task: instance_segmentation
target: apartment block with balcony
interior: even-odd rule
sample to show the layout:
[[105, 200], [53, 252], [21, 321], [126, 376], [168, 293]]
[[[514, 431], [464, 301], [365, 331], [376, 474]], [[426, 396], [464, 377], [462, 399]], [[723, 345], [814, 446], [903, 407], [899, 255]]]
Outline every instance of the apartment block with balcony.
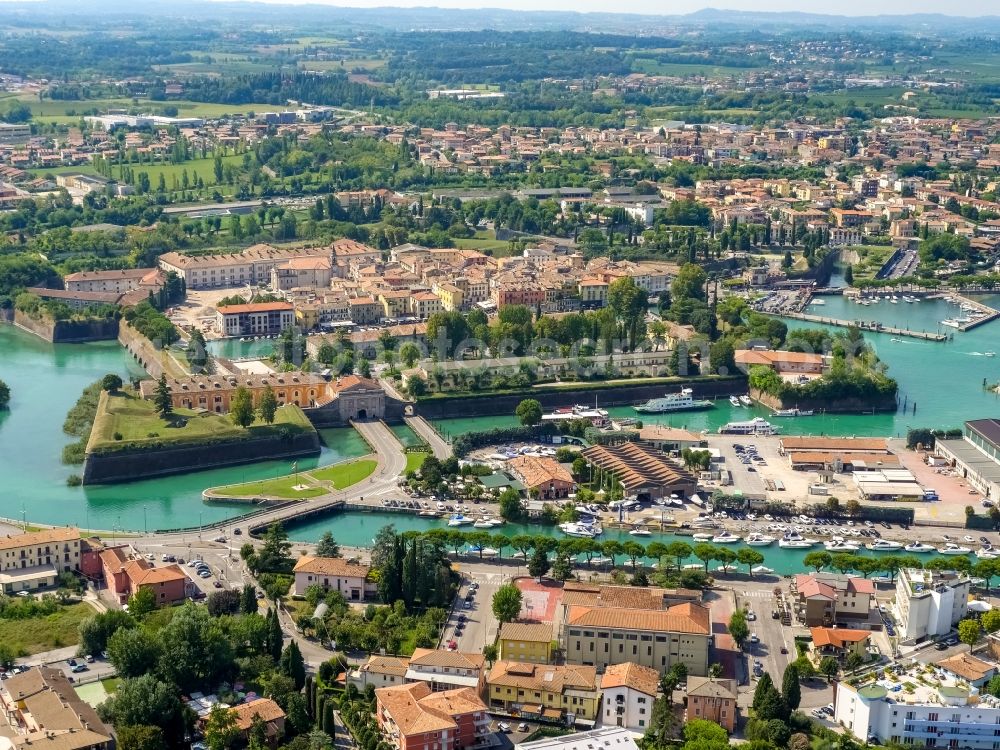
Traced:
[[848, 624], [866, 628], [871, 616], [871, 606], [874, 589], [873, 583], [868, 579], [830, 573], [810, 574], [800, 574], [793, 577], [792, 586], [793, 608], [799, 621], [806, 627], [829, 627]]
[[385, 688], [376, 690], [376, 719], [387, 741], [397, 750], [483, 750], [494, 745], [495, 739], [491, 731], [487, 707], [472, 688], [465, 688], [434, 692], [426, 681]]
[[600, 720], [604, 726], [615, 726], [627, 728], [637, 732], [643, 733], [649, 728], [653, 705], [659, 688], [659, 673], [654, 669], [629, 662], [611, 665], [607, 668], [601, 680], [602, 700]]
[[487, 678], [490, 708], [494, 711], [524, 719], [562, 724], [592, 723], [597, 719], [601, 695], [597, 685], [596, 669], [592, 666], [570, 665], [558, 666], [506, 661], [501, 660], [495, 663]]
[[896, 593], [892, 606], [897, 623], [897, 630], [901, 641], [912, 643], [948, 633], [966, 614], [971, 583], [968, 575], [953, 571], [935, 571], [919, 569], [904, 569], [899, 572], [896, 582]]
[[54, 528], [41, 531], [0, 538], [0, 593], [10, 594], [54, 585], [61, 572], [80, 570], [81, 546], [79, 530], [74, 528]]

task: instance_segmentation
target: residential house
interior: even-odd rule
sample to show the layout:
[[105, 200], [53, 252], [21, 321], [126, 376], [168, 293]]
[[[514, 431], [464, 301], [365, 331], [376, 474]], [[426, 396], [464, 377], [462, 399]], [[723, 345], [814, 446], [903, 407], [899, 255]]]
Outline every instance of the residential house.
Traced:
[[987, 683], [1000, 671], [997, 664], [985, 661], [967, 652], [963, 652], [937, 662], [936, 666], [941, 669], [977, 688], [981, 688]]
[[372, 654], [365, 663], [350, 672], [347, 679], [362, 692], [371, 684], [376, 689], [405, 684], [405, 678], [409, 665], [408, 657], [387, 656]]
[[495, 663], [489, 673], [487, 683], [491, 711], [531, 720], [573, 724], [581, 720], [591, 722], [597, 720], [601, 694], [597, 685], [596, 668], [592, 666], [572, 665], [544, 665], [500, 660]]
[[824, 355], [810, 353], [752, 349], [739, 349], [734, 352], [734, 361], [738, 368], [745, 372], [754, 366], [763, 366], [769, 368], [786, 379], [791, 378], [796, 379], [801, 376], [812, 378], [821, 376], [827, 367], [827, 359]]
[[478, 750], [492, 746], [492, 735], [487, 707], [471, 687], [434, 693], [426, 682], [416, 682], [376, 690], [376, 719], [386, 739], [397, 750]]
[[127, 603], [129, 599], [143, 589], [152, 590], [157, 606], [167, 606], [181, 603], [195, 588], [194, 583], [177, 564], [170, 564], [158, 567], [140, 557], [130, 557], [123, 546], [104, 549], [100, 554], [105, 582], [109, 593], [121, 604]]
[[700, 676], [688, 676], [687, 681], [687, 720], [700, 719], [718, 724], [731, 733], [735, 730], [737, 717], [737, 685], [735, 680]]
[[61, 528], [56, 527], [35, 532], [0, 537], [0, 592], [6, 595], [55, 585], [61, 572], [80, 570], [81, 542], [79, 530], [71, 527]]
[[624, 727], [643, 734], [649, 728], [653, 705], [659, 688], [659, 674], [657, 670], [630, 662], [623, 662], [608, 666], [601, 679], [602, 700], [601, 713], [601, 723], [606, 726]]
[[485, 657], [480, 653], [464, 653], [456, 651], [416, 648], [410, 658], [405, 676], [407, 682], [421, 681], [430, 685], [433, 691], [449, 690], [463, 688], [472, 688], [478, 695], [482, 695], [485, 682]]
[[575, 488], [575, 483], [570, 472], [553, 458], [533, 456], [519, 456], [507, 462], [507, 467], [524, 486], [533, 494], [537, 493], [541, 500], [566, 498]]
[[840, 661], [846, 660], [849, 656], [854, 655], [865, 658], [868, 641], [871, 635], [871, 631], [845, 628], [821, 627], [812, 627], [810, 631], [813, 651], [818, 659], [831, 655]]
[[867, 628], [870, 616], [874, 585], [869, 579], [829, 573], [795, 574], [792, 584], [793, 608], [800, 622], [807, 627], [825, 627], [850, 624]]
[[361, 601], [377, 596], [377, 587], [369, 578], [370, 568], [366, 565], [348, 562], [342, 558], [332, 558], [304, 555], [297, 560], [293, 569], [296, 595], [303, 595], [310, 586], [317, 585], [327, 590], [337, 590], [349, 601]]
[[549, 664], [552, 658], [552, 648], [554, 637], [551, 623], [507, 622], [501, 626], [498, 637], [499, 647], [499, 658], [505, 660], [527, 662], [539, 664]]
[[242, 736], [243, 742], [249, 744], [249, 734], [257, 720], [264, 724], [265, 740], [269, 746], [275, 747], [284, 736], [285, 724], [285, 713], [275, 701], [269, 698], [259, 698], [231, 707], [230, 712], [234, 715], [236, 728]]

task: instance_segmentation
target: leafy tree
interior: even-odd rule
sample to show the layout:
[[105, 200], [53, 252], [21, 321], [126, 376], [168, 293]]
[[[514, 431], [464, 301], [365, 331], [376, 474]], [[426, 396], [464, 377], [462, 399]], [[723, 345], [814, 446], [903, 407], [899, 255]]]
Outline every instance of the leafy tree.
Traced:
[[803, 564], [808, 567], [811, 567], [818, 572], [832, 563], [832, 556], [828, 552], [822, 551], [815, 551], [806, 554], [803, 558]]
[[260, 572], [289, 572], [292, 567], [292, 559], [290, 552], [292, 545], [288, 540], [288, 535], [280, 522], [274, 522], [268, 529], [264, 537], [262, 545], [256, 556], [256, 570]]
[[966, 619], [959, 622], [957, 628], [960, 641], [972, 647], [980, 638], [982, 631], [980, 624], [977, 620], [971, 619]]
[[145, 630], [140, 628], [120, 628], [111, 637], [108, 642], [107, 649], [109, 661], [113, 664], [119, 677], [125, 678], [142, 676], [153, 671], [159, 659], [159, 641]]
[[741, 649], [749, 637], [749, 627], [744, 612], [740, 609], [736, 609], [731, 616], [729, 620], [728, 627], [729, 633], [737, 645]]
[[818, 668], [819, 672], [829, 679], [831, 679], [839, 673], [839, 666], [835, 658], [831, 656], [826, 656], [821, 661]]
[[108, 641], [114, 633], [123, 628], [132, 628], [136, 626], [135, 619], [127, 612], [117, 609], [113, 609], [92, 616], [83, 621], [79, 626], [80, 644], [80, 654], [97, 654], [107, 649]]
[[412, 374], [406, 378], [405, 389], [409, 395], [415, 398], [419, 398], [427, 393], [427, 383], [423, 378], [416, 374]]
[[729, 739], [725, 729], [716, 723], [701, 719], [692, 719], [686, 723], [683, 732], [685, 742], [681, 750], [723, 750], [729, 747]]
[[699, 543], [694, 546], [693, 551], [694, 556], [703, 562], [705, 569], [706, 575], [708, 571], [708, 563], [715, 558], [718, 548], [708, 543]]
[[501, 517], [506, 520], [511, 522], [515, 522], [523, 519], [525, 513], [520, 494], [515, 490], [511, 488], [506, 488], [499, 498], [499, 512]]
[[170, 622], [159, 631], [161, 649], [157, 673], [186, 692], [208, 688], [215, 685], [221, 679], [233, 676], [235, 669], [234, 656], [229, 642], [218, 620], [210, 616], [206, 609], [189, 603], [175, 612]]
[[800, 675], [797, 667], [793, 661], [786, 666], [783, 674], [782, 685], [782, 694], [789, 708], [794, 711], [798, 708], [801, 700]]
[[327, 530], [322, 535], [316, 546], [315, 553], [317, 557], [332, 558], [336, 558], [341, 557], [340, 547], [333, 537], [331, 532]]
[[241, 593], [235, 590], [221, 590], [212, 593], [208, 598], [206, 603], [209, 614], [214, 617], [218, 617], [224, 615], [235, 615], [239, 613], [241, 609]]
[[128, 726], [161, 726], [167, 744], [173, 746], [182, 740], [188, 727], [193, 723], [191, 712], [183, 707], [176, 687], [155, 677], [151, 673], [140, 677], [122, 679], [113, 695], [97, 708], [101, 719], [117, 727]]
[[529, 574], [537, 579], [541, 579], [550, 569], [550, 563], [545, 549], [541, 547], [537, 547], [528, 562], [528, 570]]
[[522, 592], [514, 583], [508, 583], [499, 587], [494, 594], [492, 601], [492, 612], [500, 624], [515, 620], [521, 611], [522, 601]]
[[981, 617], [980, 624], [985, 632], [990, 633], [1000, 630], [1000, 610], [994, 609], [984, 613]]
[[153, 402], [159, 416], [165, 420], [172, 414], [172, 400], [165, 374], [161, 374], [154, 393]]
[[777, 718], [766, 720], [755, 717], [748, 721], [744, 731], [746, 739], [750, 741], [761, 741], [771, 748], [786, 747], [791, 735], [791, 730], [784, 720]]
[[167, 750], [163, 731], [159, 726], [145, 725], [126, 725], [116, 727], [117, 747], [121, 750]]
[[497, 660], [499, 654], [497, 646], [494, 644], [487, 644], [483, 650], [484, 657], [490, 666]]
[[691, 546], [684, 542], [678, 541], [667, 544], [665, 551], [665, 555], [674, 558], [677, 570], [681, 569], [684, 560], [691, 556], [692, 552]]
[[120, 376], [113, 373], [108, 373], [101, 380], [101, 389], [110, 393], [117, 393], [122, 388], [123, 382]]
[[230, 414], [235, 424], [245, 429], [253, 423], [254, 419], [254, 410], [251, 393], [245, 386], [239, 386], [234, 393], [231, 399], [230, 406]]
[[235, 712], [230, 709], [219, 704], [214, 704], [206, 721], [204, 731], [206, 747], [210, 750], [229, 750], [235, 743], [240, 733], [236, 720]]
[[752, 568], [762, 564], [765, 558], [761, 552], [752, 548], [747, 547], [737, 550], [737, 560], [740, 564], [747, 565], [749, 574], [752, 578]]
[[401, 361], [404, 362], [407, 368], [412, 368], [421, 356], [421, 350], [417, 345], [411, 342], [407, 342], [402, 345], [399, 350], [399, 356]]
[[294, 681], [296, 689], [299, 690], [304, 686], [305, 682], [306, 672], [304, 660], [300, 650], [296, 642], [292, 639], [282, 652], [279, 662], [279, 672], [290, 678]]
[[527, 426], [532, 426], [541, 422], [543, 412], [540, 402], [535, 399], [524, 399], [518, 405], [515, 410], [515, 414], [519, 419], [521, 424]]
[[144, 586], [131, 596], [128, 601], [129, 613], [133, 615], [137, 620], [141, 620], [156, 609], [156, 595], [152, 588], [148, 586]]
[[261, 420], [267, 424], [273, 424], [278, 406], [277, 398], [269, 383], [261, 395], [259, 407], [259, 412]]
[[251, 584], [245, 584], [242, 589], [240, 595], [240, 609], [243, 614], [256, 614], [259, 609], [257, 600], [255, 587]]

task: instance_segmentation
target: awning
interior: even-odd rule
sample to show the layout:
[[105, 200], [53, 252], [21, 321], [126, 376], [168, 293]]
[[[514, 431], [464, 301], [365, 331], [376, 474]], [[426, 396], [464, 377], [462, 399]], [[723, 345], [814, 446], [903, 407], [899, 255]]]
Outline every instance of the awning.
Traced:
[[561, 709], [551, 708], [547, 708], [542, 712], [542, 716], [547, 719], [554, 720], [560, 720], [562, 717], [562, 713]]
[[971, 611], [980, 613], [989, 611], [993, 609], [993, 605], [988, 602], [980, 600], [973, 600], [968, 603], [968, 609]]

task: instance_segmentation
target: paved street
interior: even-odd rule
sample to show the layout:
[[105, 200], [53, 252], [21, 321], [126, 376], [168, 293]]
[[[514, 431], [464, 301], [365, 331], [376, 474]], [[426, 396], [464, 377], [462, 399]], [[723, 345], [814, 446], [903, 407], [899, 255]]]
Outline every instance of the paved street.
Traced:
[[405, 420], [414, 432], [431, 446], [435, 457], [442, 460], [449, 457], [452, 453], [451, 447], [431, 425], [422, 417], [406, 417]]
[[[458, 651], [473, 653], [481, 653], [485, 645], [494, 641], [498, 630], [498, 625], [491, 606], [493, 595], [502, 583], [503, 575], [495, 571], [485, 572], [479, 568], [459, 564], [455, 566], [463, 573], [463, 581], [457, 596], [454, 609], [445, 628], [443, 640], [445, 644], [454, 639], [458, 644]], [[466, 596], [470, 589], [469, 584], [474, 580], [479, 586], [470, 602], [471, 608], [465, 609]], [[461, 635], [456, 637], [455, 634], [460, 615], [466, 616]]]

